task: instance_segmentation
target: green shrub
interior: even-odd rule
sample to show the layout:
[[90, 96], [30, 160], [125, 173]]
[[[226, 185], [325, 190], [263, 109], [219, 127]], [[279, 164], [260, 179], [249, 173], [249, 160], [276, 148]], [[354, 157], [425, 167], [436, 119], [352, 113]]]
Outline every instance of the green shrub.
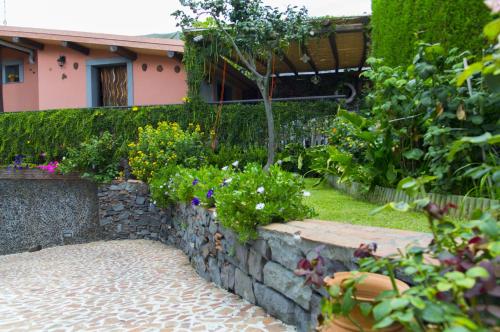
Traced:
[[263, 165], [267, 162], [267, 152], [266, 148], [262, 147], [252, 147], [244, 148], [237, 146], [232, 146], [222, 145], [218, 150], [209, 154], [208, 158], [209, 164], [217, 166], [220, 168], [230, 165], [235, 161], [239, 161], [239, 165], [242, 167], [250, 163], [257, 163]]
[[218, 217], [224, 227], [234, 230], [239, 236], [240, 241], [244, 242], [257, 237], [257, 227], [276, 222], [285, 222], [293, 220], [300, 220], [313, 216], [314, 211], [302, 203], [302, 199], [304, 195], [304, 186], [302, 178], [296, 174], [285, 172], [275, 165], [270, 168], [269, 173], [265, 172], [260, 165], [250, 164], [240, 173], [235, 173], [233, 177], [225, 181], [226, 185], [216, 192], [215, 196]]
[[481, 35], [481, 29], [490, 19], [490, 11], [484, 4], [484, 0], [373, 0], [372, 4], [371, 33], [373, 56], [384, 59], [386, 65], [394, 66], [410, 64], [412, 60], [416, 41], [421, 40], [431, 43], [440, 43], [446, 48], [450, 49], [456, 47], [463, 51], [468, 50], [479, 55], [484, 45]]
[[165, 167], [155, 174], [150, 184], [151, 193], [155, 204], [162, 207], [166, 207], [172, 203], [181, 202], [208, 208], [216, 207], [218, 218], [223, 226], [233, 230], [239, 235], [240, 241], [244, 242], [257, 237], [257, 227], [275, 222], [284, 222], [292, 220], [301, 220], [314, 214], [313, 210], [302, 203], [304, 185], [301, 176], [281, 170], [278, 165], [272, 166], [269, 173], [265, 172], [260, 164], [249, 164], [241, 172], [236, 164], [221, 169], [211, 166], [205, 166], [198, 169], [191, 169], [178, 166]]
[[215, 195], [224, 184], [224, 180], [230, 178], [234, 171], [230, 168], [226, 168], [222, 170], [213, 166], [204, 166], [198, 169], [192, 169], [180, 167], [169, 167], [161, 170], [153, 177], [150, 187], [153, 199], [158, 206], [165, 207], [174, 202], [183, 202], [207, 208], [215, 207]]
[[141, 180], [148, 182], [154, 175], [157, 171], [166, 166], [177, 165], [181, 165], [187, 167], [198, 167], [206, 162], [206, 148], [202, 141], [202, 134], [198, 125], [185, 131], [180, 128], [179, 124], [172, 122], [160, 122], [156, 128], [148, 124], [145, 128], [138, 127], [139, 137], [137, 143], [130, 143], [129, 163], [132, 169], [132, 174]]
[[356, 158], [356, 150], [349, 150], [356, 165], [362, 165], [370, 174], [366, 179], [371, 187], [375, 185], [394, 187], [398, 181], [408, 176], [415, 177], [426, 175], [436, 176], [432, 191], [437, 193], [468, 194], [479, 196], [484, 195], [491, 196], [492, 191], [478, 189], [478, 179], [471, 179], [465, 172], [472, 166], [477, 166], [484, 163], [494, 165], [499, 163], [498, 154], [492, 150], [474, 146], [458, 151], [454, 158], [446, 159], [453, 143], [465, 136], [476, 137], [488, 132], [493, 136], [500, 133], [498, 108], [500, 104], [500, 94], [492, 92], [486, 89], [480, 76], [471, 79], [472, 95], [467, 87], [457, 87], [457, 75], [462, 72], [464, 54], [455, 49], [447, 51], [440, 45], [420, 44], [414, 63], [408, 67], [388, 67], [383, 60], [369, 59], [372, 69], [363, 74], [372, 81], [373, 88], [366, 98], [367, 109], [362, 110], [361, 114], [341, 112], [340, 116], [350, 122], [350, 136], [354, 136], [358, 142], [364, 142], [361, 158]]
[[[113, 135], [117, 148], [114, 154], [118, 159], [127, 157], [128, 143], [137, 141], [138, 135], [137, 128], [149, 125], [155, 126], [161, 121], [177, 122], [183, 128], [187, 128], [191, 122], [200, 124], [202, 132], [209, 133], [213, 128], [217, 112], [217, 106], [200, 103], [195, 104], [171, 105], [148, 107], [135, 107], [128, 109], [68, 109], [34, 112], [0, 113], [0, 164], [10, 164], [16, 155], [23, 154], [33, 163], [43, 162], [39, 155], [43, 153], [48, 160], [61, 160], [70, 147], [77, 148], [80, 144], [107, 131]], [[267, 130], [263, 104], [242, 105], [234, 104], [223, 106], [220, 126], [217, 131], [218, 146], [237, 146], [242, 148], [255, 147], [266, 147]], [[335, 114], [338, 106], [337, 102], [327, 101], [319, 102], [301, 102], [273, 103], [273, 109], [278, 137], [294, 137], [297, 141], [310, 136], [310, 129], [303, 125], [312, 119]]]
[[67, 156], [58, 164], [58, 170], [64, 173], [77, 172], [81, 173], [82, 177], [91, 179], [98, 182], [109, 182], [118, 176], [118, 171], [119, 161], [114, 158], [114, 152], [116, 148], [116, 142], [113, 136], [109, 132], [105, 132], [99, 137], [92, 137], [87, 141], [83, 143], [77, 148], [69, 148]]

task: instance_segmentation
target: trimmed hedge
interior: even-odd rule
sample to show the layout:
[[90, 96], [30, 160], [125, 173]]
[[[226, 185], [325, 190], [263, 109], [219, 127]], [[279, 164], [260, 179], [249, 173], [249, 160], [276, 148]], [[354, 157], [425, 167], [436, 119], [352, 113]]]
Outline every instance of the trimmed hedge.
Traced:
[[412, 63], [415, 47], [415, 43], [419, 40], [430, 43], [441, 43], [444, 47], [449, 49], [456, 47], [463, 51], [468, 50], [480, 55], [485, 42], [482, 36], [482, 30], [485, 24], [491, 20], [490, 10], [486, 6], [482, 0], [372, 0], [372, 56], [385, 59], [385, 64], [391, 66], [406, 65]]
[[[35, 163], [42, 161], [40, 154], [45, 153], [47, 160], [57, 160], [64, 156], [69, 147], [78, 147], [80, 143], [86, 141], [92, 136], [97, 136], [107, 130], [112, 134], [120, 147], [117, 152], [117, 156], [124, 156], [127, 150], [127, 144], [137, 139], [137, 128], [149, 124], [155, 125], [161, 121], [175, 121], [185, 128], [191, 123], [200, 124], [204, 132], [209, 133], [213, 126], [218, 107], [204, 104], [197, 107], [191, 107], [187, 105], [169, 105], [153, 107], [135, 107], [127, 109], [70, 109], [34, 112], [0, 113], [0, 165], [11, 163], [15, 155], [22, 154], [28, 156], [28, 160]], [[257, 146], [265, 146], [267, 135], [265, 114], [263, 104], [255, 104], [249, 105], [233, 104], [223, 106], [218, 136], [219, 145], [244, 147]], [[300, 102], [274, 103], [273, 107], [279, 141], [292, 140], [299, 142], [304, 138], [310, 137], [310, 131], [307, 125], [311, 120], [334, 115], [339, 105], [332, 101], [319, 101], [317, 102]]]

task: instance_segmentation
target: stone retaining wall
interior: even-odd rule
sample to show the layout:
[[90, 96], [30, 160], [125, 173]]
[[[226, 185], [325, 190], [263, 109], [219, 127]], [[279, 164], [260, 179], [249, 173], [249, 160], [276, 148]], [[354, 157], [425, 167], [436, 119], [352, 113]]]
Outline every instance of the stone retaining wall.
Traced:
[[159, 240], [160, 225], [166, 222], [166, 212], [157, 208], [150, 202], [148, 186], [144, 183], [139, 181], [130, 180], [126, 182], [114, 182], [113, 184], [100, 186], [98, 191], [99, 205], [99, 218], [103, 239], [109, 240], [122, 239], [142, 239]]
[[101, 239], [98, 215], [97, 184], [77, 177], [56, 175], [35, 169], [18, 171], [9, 171], [0, 169], [0, 255], [10, 254], [54, 246], [95, 241]]
[[[151, 205], [147, 193], [147, 186], [138, 182], [127, 182], [100, 188], [99, 192], [101, 222], [107, 239], [143, 238], [157, 240], [181, 249], [190, 259], [191, 264], [200, 276], [241, 297], [263, 308], [270, 314], [289, 324], [296, 325], [300, 331], [310, 331], [314, 329], [320, 308], [321, 295], [318, 290], [304, 285], [304, 278], [296, 276], [293, 272], [299, 260], [307, 256], [313, 255], [318, 243], [301, 239], [300, 237], [264, 229], [259, 231], [259, 239], [245, 245], [239, 243], [235, 234], [221, 226], [217, 220], [215, 211], [183, 204], [179, 204], [166, 211], [161, 211]], [[354, 267], [352, 256], [353, 249], [331, 246], [326, 246], [322, 253], [327, 259], [329, 273], [348, 270]]]

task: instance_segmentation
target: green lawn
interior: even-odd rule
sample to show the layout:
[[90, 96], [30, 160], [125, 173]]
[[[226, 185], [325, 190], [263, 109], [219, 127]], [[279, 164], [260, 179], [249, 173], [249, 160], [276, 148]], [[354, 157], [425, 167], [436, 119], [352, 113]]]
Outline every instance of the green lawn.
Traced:
[[361, 201], [330, 187], [325, 182], [317, 187], [312, 186], [318, 180], [314, 179], [306, 179], [307, 190], [311, 192], [311, 196], [305, 198], [306, 204], [314, 208], [317, 214], [316, 219], [347, 223], [408, 230], [428, 232], [427, 220], [423, 214], [417, 213], [404, 213], [393, 211], [385, 211], [375, 215], [368, 214], [379, 205]]

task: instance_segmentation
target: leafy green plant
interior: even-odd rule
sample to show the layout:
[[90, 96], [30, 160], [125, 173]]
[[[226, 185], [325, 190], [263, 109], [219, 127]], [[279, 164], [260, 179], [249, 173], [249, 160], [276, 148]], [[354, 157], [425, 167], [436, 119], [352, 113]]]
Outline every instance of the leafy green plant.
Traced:
[[472, 149], [480, 149], [482, 153], [483, 159], [482, 163], [473, 163], [466, 165], [461, 169], [463, 176], [471, 178], [476, 184], [472, 191], [475, 191], [474, 194], [487, 196], [492, 199], [496, 199], [500, 198], [500, 169], [499, 162], [500, 158], [496, 148], [500, 142], [500, 134], [492, 135], [487, 132], [482, 135], [474, 137], [464, 137], [454, 142], [450, 149], [448, 156], [449, 161], [454, 160], [458, 152], [464, 152], [470, 154]]
[[154, 176], [157, 171], [166, 166], [177, 165], [182, 165], [186, 167], [196, 167], [202, 165], [206, 162], [206, 148], [202, 141], [202, 134], [198, 125], [185, 131], [175, 122], [160, 122], [156, 128], [149, 125], [143, 128], [139, 126], [138, 133], [139, 137], [137, 143], [130, 143], [129, 163], [132, 168], [132, 172], [139, 180], [148, 181]]
[[480, 148], [461, 149], [452, 160], [447, 159], [452, 144], [464, 136], [474, 137], [489, 131], [493, 136], [499, 132], [497, 108], [500, 103], [500, 94], [485, 90], [480, 77], [471, 79], [472, 95], [467, 87], [456, 87], [457, 74], [463, 71], [463, 59], [468, 53], [460, 53], [455, 49], [447, 52], [441, 45], [420, 44], [412, 65], [407, 68], [386, 66], [382, 60], [369, 59], [372, 69], [363, 74], [373, 82], [373, 89], [366, 97], [367, 107], [359, 115], [342, 111], [338, 114], [351, 123], [350, 131], [357, 141], [363, 142], [364, 153], [357, 157], [353, 155], [355, 164], [363, 165], [370, 173], [371, 186], [377, 185], [393, 187], [400, 180], [408, 176], [432, 175], [438, 178], [432, 185], [432, 191], [459, 194], [486, 194], [475, 189], [475, 180], [463, 176], [463, 169], [468, 165], [481, 164], [495, 155], [485, 157]]
[[224, 184], [225, 180], [231, 177], [233, 173], [233, 169], [228, 167], [222, 170], [213, 166], [204, 166], [197, 169], [191, 169], [180, 167], [171, 167], [161, 170], [154, 176], [150, 186], [153, 198], [159, 206], [165, 207], [172, 202], [181, 202], [190, 203], [195, 206], [202, 206], [206, 208], [211, 208], [215, 207], [215, 198], [220, 189]]
[[[434, 180], [433, 176], [422, 178], [406, 178], [399, 183], [398, 187], [416, 200], [410, 204], [402, 202], [388, 204], [378, 209], [374, 213], [386, 209], [405, 211], [416, 208], [426, 213], [433, 235], [433, 240], [427, 248], [410, 246], [398, 254], [385, 257], [375, 257], [377, 245], [361, 245], [354, 255], [359, 258], [359, 269], [363, 272], [381, 273], [389, 275], [394, 289], [380, 293], [373, 304], [358, 302], [355, 295], [356, 286], [363, 281], [362, 277], [354, 277], [340, 287], [335, 285], [328, 289], [328, 296], [324, 298], [323, 315], [328, 320], [334, 315], [348, 316], [355, 306], [362, 305], [361, 311], [365, 316], [372, 315], [376, 322], [375, 329], [387, 327], [397, 322], [412, 331], [479, 331], [483, 332], [496, 330], [500, 321], [500, 309], [497, 302], [500, 295], [499, 276], [500, 233], [497, 208], [484, 213], [478, 212], [469, 223], [457, 225], [447, 220], [446, 215], [449, 209], [457, 207], [451, 204], [440, 207], [427, 198], [424, 186]], [[413, 286], [408, 290], [400, 293], [395, 282], [397, 272], [412, 281]], [[312, 265], [299, 262], [299, 268], [314, 274], [320, 273]]]
[[79, 172], [82, 177], [91, 179], [98, 182], [109, 182], [118, 176], [119, 163], [114, 157], [114, 153], [117, 147], [114, 137], [108, 132], [104, 132], [100, 137], [91, 137], [88, 141], [84, 142], [77, 148], [69, 148], [67, 156], [58, 164], [58, 170], [63, 173]]
[[313, 210], [303, 204], [302, 199], [304, 195], [304, 185], [301, 177], [281, 170], [279, 166], [273, 165], [267, 174], [259, 164], [249, 164], [242, 172], [236, 173], [230, 178], [225, 179], [225, 185], [215, 194], [217, 214], [223, 226], [233, 230], [239, 235], [239, 239], [244, 242], [257, 237], [257, 227], [275, 222], [284, 222], [292, 220], [300, 220], [314, 215]]
[[308, 153], [308, 155], [311, 160], [310, 171], [322, 176], [320, 182], [324, 180], [329, 176], [335, 176], [339, 177], [341, 182], [356, 182], [364, 184], [364, 190], [368, 191], [373, 181], [372, 176], [372, 169], [368, 166], [358, 163], [350, 152], [344, 152], [333, 146], [325, 146], [311, 149]]
[[212, 165], [217, 166], [220, 168], [230, 165], [238, 159], [240, 167], [244, 167], [246, 165], [250, 163], [257, 163], [263, 165], [265, 164], [267, 156], [267, 152], [265, 148], [261, 147], [255, 146], [244, 148], [237, 146], [233, 146], [222, 144], [217, 151], [211, 151], [208, 155], [208, 163]]
[[372, 14], [371, 21], [372, 31], [371, 35], [373, 56], [384, 59], [386, 64], [390, 66], [407, 65], [411, 63], [415, 44], [418, 40], [424, 40], [430, 43], [442, 43], [444, 47], [451, 49], [457, 47], [463, 51], [468, 50], [472, 51], [476, 54], [481, 54], [483, 43], [481, 36], [481, 27], [491, 19], [488, 8], [484, 5], [483, 0], [457, 0], [452, 3], [439, 0], [373, 0], [372, 5]]
[[[127, 109], [68, 109], [34, 112], [0, 113], [0, 164], [9, 164], [18, 153], [31, 157], [29, 163], [38, 164], [51, 160], [60, 160], [67, 154], [68, 148], [78, 148], [81, 142], [87, 141], [94, 136], [99, 136], [105, 131], [111, 132], [115, 140], [117, 148], [113, 153], [116, 160], [128, 157], [128, 144], [138, 140], [138, 127], [155, 126], [161, 121], [176, 122], [185, 130], [192, 123], [199, 124], [202, 131], [208, 133], [213, 127], [218, 107], [202, 103], [194, 105], [190, 102], [183, 105], [169, 105], [149, 107], [135, 107]], [[265, 120], [264, 106], [260, 104], [233, 104], [224, 106], [218, 133], [218, 140], [221, 146], [245, 148], [253, 147], [266, 148], [266, 130], [262, 125]], [[277, 136], [298, 141], [310, 136], [311, 130], [303, 125], [312, 119], [334, 114], [338, 104], [331, 101], [318, 101], [314, 102], [277, 102], [273, 104]]]

